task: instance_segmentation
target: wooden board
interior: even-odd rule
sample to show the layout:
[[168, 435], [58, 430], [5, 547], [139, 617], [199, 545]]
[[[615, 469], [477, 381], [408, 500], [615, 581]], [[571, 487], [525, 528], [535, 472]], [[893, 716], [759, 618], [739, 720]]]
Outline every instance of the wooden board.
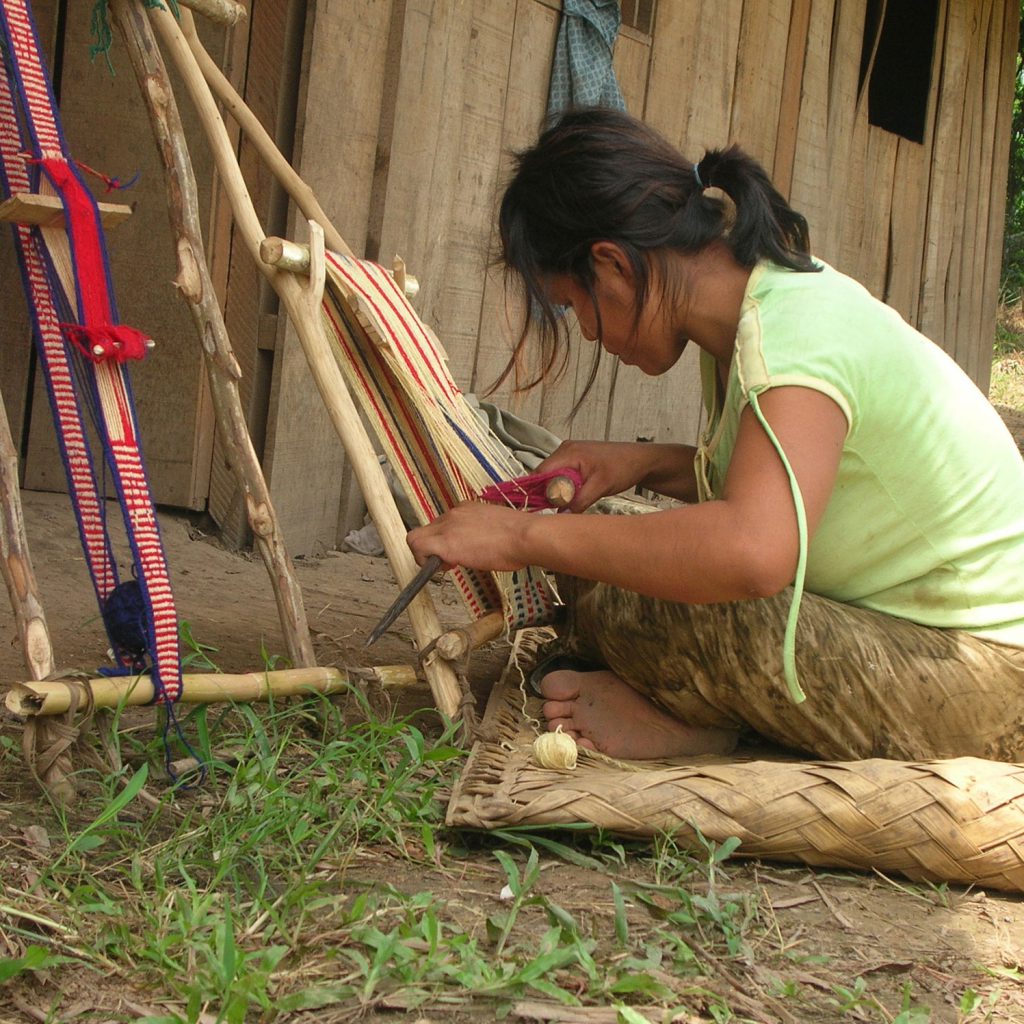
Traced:
[[748, 5], [736, 0], [711, 5], [690, 0], [679, 0], [658, 6], [645, 118], [685, 152], [699, 158], [705, 149], [727, 143], [733, 103], [734, 78], [743, 12]]
[[855, 0], [840, 5], [838, 27], [833, 36], [832, 66], [829, 115], [830, 179], [833, 184], [833, 211], [829, 221], [828, 241], [836, 267], [859, 280], [877, 297], [882, 297], [885, 281], [893, 168], [895, 160], [896, 136], [868, 124], [867, 86], [860, 88], [859, 75], [866, 11], [866, 0]]
[[945, 18], [940, 18], [940, 33], [937, 43], [940, 47], [940, 91], [937, 99], [934, 151], [939, 157], [934, 161], [929, 203], [921, 302], [921, 329], [928, 337], [948, 350], [955, 345], [955, 339], [947, 327], [947, 299], [951, 284], [952, 253], [958, 224], [957, 201], [961, 149], [963, 101], [967, 80], [967, 46], [969, 14], [960, 4], [948, 4], [943, 7]]
[[[792, 206], [808, 219], [813, 253], [830, 262], [835, 258], [829, 244], [829, 224], [833, 208], [830, 192], [829, 91], [832, 36], [831, 30], [835, 0], [812, 0], [803, 55], [796, 134], [791, 165], [788, 152], [780, 153], [776, 168], [788, 181], [787, 193]], [[780, 127], [784, 119], [792, 117], [792, 111], [786, 107], [780, 114]], [[797, 0], [797, 7], [805, 0]]]
[[[318, 197], [327, 214], [356, 253], [362, 253], [368, 241], [378, 130], [386, 112], [386, 77], [392, 5], [368, 2], [339, 4], [322, 1], [309, 5], [304, 40], [293, 40], [290, 51], [275, 58], [305, 69], [298, 83], [297, 112], [294, 119], [293, 164]], [[290, 549], [297, 554], [321, 554], [334, 547], [349, 528], [362, 524], [362, 501], [339, 516], [347, 470], [344, 449], [316, 394], [306, 360], [293, 328], [275, 316], [261, 328], [268, 340], [260, 345], [259, 358], [272, 365], [268, 394], [264, 394], [267, 423], [263, 463], [278, 516]], [[293, 209], [282, 232], [289, 237], [306, 240], [309, 228]], [[338, 97], [345, 97], [345, 118], [338, 119]]]
[[936, 30], [923, 142], [919, 144], [905, 139], [899, 139], [894, 175], [888, 271], [883, 299], [896, 309], [914, 326], [920, 326], [921, 280], [923, 272], [927, 234], [927, 214], [935, 154], [936, 124], [939, 92], [943, 30], [940, 23]]
[[[487, 236], [488, 251], [496, 252], [499, 245], [496, 217], [501, 188], [511, 175], [513, 154], [530, 146], [536, 141], [546, 114], [550, 68], [559, 20], [558, 12], [534, 0], [518, 0], [508, 71], [507, 97], [502, 126], [496, 193], [492, 205], [494, 213]], [[497, 267], [488, 269], [481, 303], [477, 345], [471, 383], [472, 390], [481, 395], [486, 394], [504, 370], [518, 336], [523, 312], [515, 294], [507, 294], [503, 272]], [[563, 408], [571, 404], [573, 397], [573, 377], [571, 373], [567, 381], [568, 397], [557, 398], [557, 385], [539, 386], [528, 391], [516, 393], [514, 379], [510, 378], [488, 398], [528, 420], [539, 422], [546, 420], [541, 403], [551, 402], [552, 394]], [[554, 416], [547, 420], [550, 429], [562, 436], [566, 426]]]
[[[229, 251], [225, 290], [225, 322], [241, 372], [239, 392], [256, 452], [261, 457], [276, 512], [290, 551], [293, 547], [290, 530], [305, 528], [301, 505], [310, 488], [295, 489], [292, 479], [273, 481], [275, 429], [277, 421], [270, 407], [281, 365], [274, 352], [287, 326], [278, 317], [278, 300], [243, 243], [222, 229], [219, 244]], [[306, 5], [298, 0], [260, 0], [251, 4], [249, 17], [237, 27], [246, 39], [244, 68], [236, 69], [236, 88], [287, 158], [292, 158], [306, 24]], [[238, 546], [248, 543], [249, 534], [244, 495], [237, 483], [228, 455], [218, 438], [211, 477], [210, 510], [228, 543]], [[258, 216], [267, 234], [287, 235], [289, 228], [289, 210], [283, 191], [247, 139], [239, 142], [239, 163]], [[318, 403], [309, 403], [308, 427], [312, 450], [327, 432], [326, 415]]]
[[[991, 196], [989, 211], [989, 233], [985, 259], [986, 270], [982, 311], [984, 319], [978, 331], [980, 347], [989, 339], [995, 337], [995, 320], [1001, 277], [1006, 196], [1005, 181], [1009, 158], [1013, 96], [1015, 91], [1016, 51], [1021, 11], [1017, 0], [1002, 0], [1003, 26], [998, 63], [997, 84], [989, 94], [989, 100], [997, 110], [994, 146], [989, 180], [982, 186], [988, 188]], [[991, 349], [985, 345], [975, 381], [984, 392], [988, 393], [991, 370]], [[996, 47], [992, 46], [993, 60]]]
[[[55, 196], [26, 193], [16, 193], [0, 203], [0, 222], [25, 225], [63, 228], [65, 219], [63, 206], [59, 198]], [[98, 202], [97, 207], [101, 223], [106, 230], [130, 218], [133, 209], [125, 204]]]
[[[434, 4], [424, 0], [410, 0], [405, 5], [399, 63], [387, 88], [395, 93], [395, 114], [391, 137], [378, 140], [378, 152], [387, 159], [387, 175], [378, 175], [376, 188], [382, 188], [383, 217], [380, 228], [379, 252], [385, 255], [399, 251], [422, 286], [416, 302], [419, 315], [439, 333], [446, 347], [451, 345], [449, 325], [443, 320], [453, 211], [462, 198], [457, 188], [464, 103], [468, 102], [468, 73], [476, 3]], [[502, 74], [507, 74], [507, 55], [502, 62]]]
[[[983, 282], [985, 267], [984, 253], [987, 247], [988, 215], [988, 183], [995, 132], [994, 111], [986, 109], [985, 82], [992, 59], [989, 53], [989, 34], [995, 20], [1001, 30], [1001, 12], [996, 16], [995, 8], [1002, 0], [980, 0], [975, 6], [970, 49], [969, 81], [963, 105], [963, 138], [966, 151], [960, 178], [961, 195], [959, 205], [962, 226], [957, 236], [960, 245], [959, 264], [955, 268], [957, 301], [954, 328], [955, 344], [951, 350], [954, 357], [969, 374], [976, 374], [978, 367], [978, 341], [974, 333], [981, 321], [981, 303], [984, 296]], [[993, 70], [998, 66], [998, 52]]]
[[756, 4], [745, 5], [736, 55], [736, 71], [728, 138], [737, 142], [771, 172], [774, 165], [786, 73], [799, 74], [803, 49], [802, 40], [800, 56], [793, 54], [781, 61], [765, 60], [766, 53], [788, 54], [790, 32], [791, 0], [763, 0]]
[[774, 146], [774, 158], [768, 169], [775, 185], [783, 195], [788, 197], [791, 193], [793, 170], [801, 112], [804, 77], [808, 61], [810, 23], [812, 8], [812, 0], [795, 0], [790, 6], [785, 51], [785, 69], [780, 86], [779, 109]]

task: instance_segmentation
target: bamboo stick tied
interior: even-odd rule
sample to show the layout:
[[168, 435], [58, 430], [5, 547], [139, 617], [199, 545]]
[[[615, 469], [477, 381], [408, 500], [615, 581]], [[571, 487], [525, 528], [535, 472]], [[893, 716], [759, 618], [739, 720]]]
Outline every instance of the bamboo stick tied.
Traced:
[[[325, 695], [342, 692], [350, 686], [348, 675], [335, 668], [316, 667], [241, 674], [197, 673], [183, 675], [180, 702], [188, 704], [227, 702], [252, 702], [316, 692]], [[148, 676], [121, 677], [71, 678], [11, 683], [4, 703], [9, 711], [24, 718], [63, 714], [87, 696], [90, 707], [105, 708], [127, 705], [137, 706], [151, 704], [156, 696], [152, 681]]]
[[459, 661], [473, 650], [501, 636], [505, 630], [505, 620], [501, 611], [494, 611], [463, 626], [446, 631], [436, 640], [435, 649], [440, 656], [448, 661]]

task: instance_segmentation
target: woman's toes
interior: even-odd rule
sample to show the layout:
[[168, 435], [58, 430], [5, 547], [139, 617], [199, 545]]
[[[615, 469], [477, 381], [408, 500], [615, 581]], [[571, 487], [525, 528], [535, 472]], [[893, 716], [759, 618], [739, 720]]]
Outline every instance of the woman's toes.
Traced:
[[540, 684], [540, 690], [542, 695], [550, 700], [563, 701], [570, 701], [576, 699], [580, 693], [580, 673], [564, 669], [551, 672], [544, 676]]
[[555, 720], [572, 719], [575, 702], [571, 701], [557, 700], [547, 700], [542, 707], [542, 712], [545, 718], [549, 723]]
[[572, 719], [568, 717], [561, 717], [559, 718], [547, 718], [546, 723], [548, 732], [555, 732], [561, 729], [563, 733], [569, 736], [575, 740], [579, 740], [580, 735]]

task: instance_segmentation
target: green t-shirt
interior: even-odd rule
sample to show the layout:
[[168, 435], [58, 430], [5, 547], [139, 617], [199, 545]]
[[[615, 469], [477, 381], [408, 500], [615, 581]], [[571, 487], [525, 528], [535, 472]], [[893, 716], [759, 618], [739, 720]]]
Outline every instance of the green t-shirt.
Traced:
[[705, 354], [701, 365], [709, 423], [697, 460], [708, 467], [704, 498], [719, 495], [735, 442], [741, 413], [753, 395], [771, 387], [795, 385], [814, 389], [831, 397], [845, 413], [848, 427], [835, 488], [805, 557], [807, 591], [935, 627], [954, 628], [1024, 648], [1024, 462], [997, 412], [952, 359], [856, 282], [824, 264], [821, 273], [799, 273], [762, 263], [753, 270], [746, 290], [724, 404], [717, 408], [714, 361]]

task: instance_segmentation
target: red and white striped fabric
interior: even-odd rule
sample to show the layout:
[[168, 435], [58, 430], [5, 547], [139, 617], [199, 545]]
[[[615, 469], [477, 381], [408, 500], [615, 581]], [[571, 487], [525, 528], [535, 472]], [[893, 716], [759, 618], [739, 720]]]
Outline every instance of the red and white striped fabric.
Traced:
[[[487, 486], [519, 476], [524, 470], [470, 406], [448, 370], [446, 355], [437, 339], [423, 323], [388, 271], [376, 264], [328, 252], [324, 315], [337, 346], [336, 355], [344, 376], [421, 522], [428, 522], [459, 501], [477, 497]], [[473, 619], [495, 610], [502, 610], [510, 630], [550, 622], [558, 602], [545, 574], [534, 567], [521, 572], [492, 574], [456, 569], [453, 575]]]
[[[34, 192], [27, 164], [36, 164], [64, 203], [68, 243], [73, 260], [75, 282], [64, 286], [70, 305], [77, 308], [79, 321], [70, 331], [102, 332], [137, 343], [138, 333], [117, 323], [109, 283], [105, 250], [97, 205], [68, 157], [27, 0], [0, 0], [0, 10], [8, 67], [19, 91], [17, 98], [6, 73], [0, 77], [0, 158], [9, 192]], [[175, 701], [180, 694], [181, 672], [177, 618], [156, 515], [138, 443], [138, 431], [128, 382], [118, 357], [84, 364], [94, 368], [93, 388], [100, 419], [98, 426], [114, 477], [148, 615], [148, 649], [154, 663], [155, 688], [163, 701]], [[101, 608], [118, 583], [117, 569], [106, 528], [78, 395], [58, 311], [61, 303], [53, 293], [56, 279], [42, 232], [18, 225], [14, 231], [25, 274], [27, 297], [32, 305], [42, 366], [46, 374], [72, 498], [78, 514], [84, 550]], [[19, 117], [19, 109], [31, 140], [31, 156], [26, 159]]]

